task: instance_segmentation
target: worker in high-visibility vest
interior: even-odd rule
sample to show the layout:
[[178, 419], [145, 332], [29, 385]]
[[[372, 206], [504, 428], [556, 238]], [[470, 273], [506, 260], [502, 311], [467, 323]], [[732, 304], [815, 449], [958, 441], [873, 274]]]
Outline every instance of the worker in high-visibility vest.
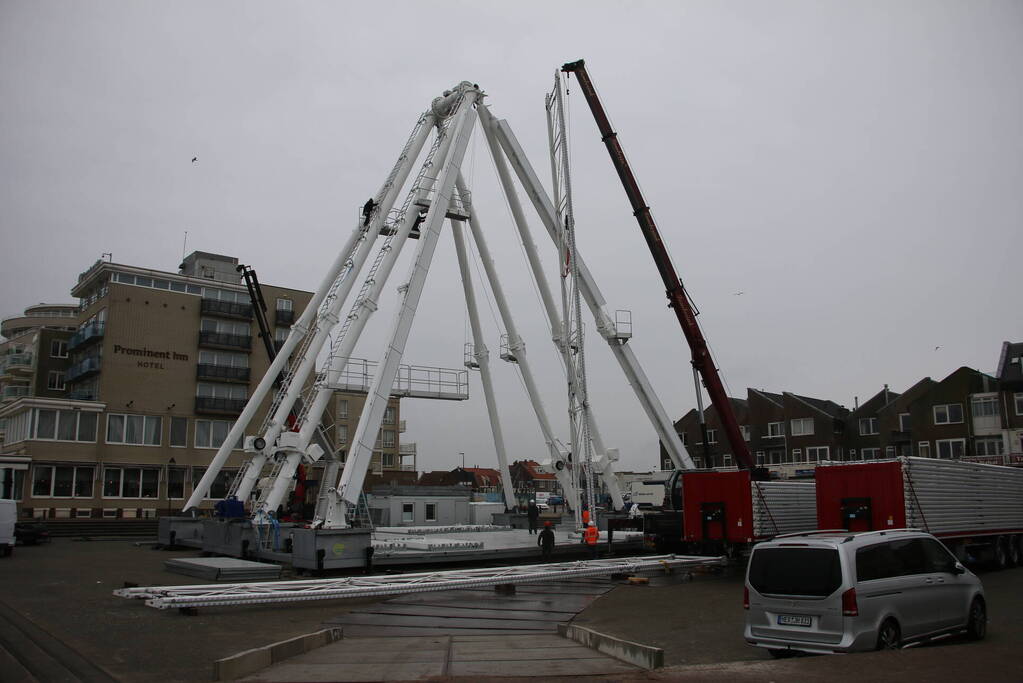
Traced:
[[590, 551], [592, 560], [597, 558], [597, 545], [599, 536], [599, 532], [594, 522], [590, 521], [585, 529], [583, 538]]
[[581, 515], [584, 527], [589, 525], [591, 516], [589, 510], [588, 505], [584, 504]]

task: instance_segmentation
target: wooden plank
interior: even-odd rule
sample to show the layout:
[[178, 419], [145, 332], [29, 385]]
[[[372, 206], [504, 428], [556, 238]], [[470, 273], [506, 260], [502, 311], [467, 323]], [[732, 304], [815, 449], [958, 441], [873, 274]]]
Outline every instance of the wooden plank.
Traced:
[[620, 674], [638, 672], [638, 668], [607, 656], [598, 655], [594, 657], [584, 659], [544, 660], [527, 659], [476, 661], [451, 661], [447, 674], [454, 677], [461, 676], [483, 678], [506, 676], [523, 677], [576, 676]]

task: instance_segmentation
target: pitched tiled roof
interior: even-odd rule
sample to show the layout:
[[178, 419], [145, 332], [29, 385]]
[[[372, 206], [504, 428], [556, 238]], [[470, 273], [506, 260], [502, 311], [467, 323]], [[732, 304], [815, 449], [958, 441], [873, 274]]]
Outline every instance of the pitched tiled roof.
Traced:
[[849, 411], [844, 407], [830, 400], [820, 399], [798, 395], [786, 391], [787, 394], [808, 405], [832, 417], [840, 418], [848, 415]]
[[783, 406], [784, 399], [782, 395], [773, 393], [758, 389], [749, 388], [748, 390], [758, 394], [781, 407]]
[[473, 468], [467, 467], [463, 470], [474, 475], [474, 484], [479, 487], [488, 486], [498, 486], [502, 483], [500, 474], [496, 469], [486, 468]]
[[1005, 341], [1003, 345], [996, 374], [999, 380], [1004, 381], [1023, 380], [1023, 343], [1012, 343]]
[[556, 479], [556, 476], [552, 473], [546, 473], [539, 470], [540, 465], [536, 461], [530, 460], [524, 460], [514, 463], [521, 465], [533, 479], [538, 479], [547, 480]]

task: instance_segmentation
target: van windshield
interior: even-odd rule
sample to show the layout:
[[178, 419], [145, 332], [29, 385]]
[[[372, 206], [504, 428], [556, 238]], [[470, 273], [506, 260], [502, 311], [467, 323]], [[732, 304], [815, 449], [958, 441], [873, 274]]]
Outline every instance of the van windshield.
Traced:
[[754, 550], [750, 561], [749, 578], [750, 585], [760, 594], [818, 597], [826, 597], [838, 589], [842, 583], [839, 553], [836, 549], [799, 547], [774, 547]]

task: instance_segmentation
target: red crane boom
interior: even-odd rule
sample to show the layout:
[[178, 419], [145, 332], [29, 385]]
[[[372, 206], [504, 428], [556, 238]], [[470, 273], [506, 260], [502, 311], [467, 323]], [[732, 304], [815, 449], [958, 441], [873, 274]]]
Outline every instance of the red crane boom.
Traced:
[[751, 470], [755, 467], [748, 447], [742, 435], [735, 415], [717, 370], [713, 363], [707, 343], [698, 324], [682, 283], [675, 270], [655, 223], [615, 132], [612, 128], [587, 72], [583, 60], [564, 64], [562, 71], [576, 76], [631, 204], [636, 218], [666, 289], [669, 306], [674, 310], [692, 353], [692, 363], [701, 376], [721, 422], [735, 458], [740, 467]]

